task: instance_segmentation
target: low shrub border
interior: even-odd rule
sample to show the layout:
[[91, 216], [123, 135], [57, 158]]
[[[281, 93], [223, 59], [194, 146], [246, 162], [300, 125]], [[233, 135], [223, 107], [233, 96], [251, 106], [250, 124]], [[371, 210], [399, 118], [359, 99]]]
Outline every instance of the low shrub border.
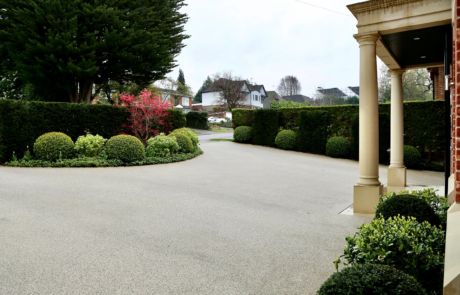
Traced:
[[112, 167], [135, 166], [163, 164], [185, 161], [197, 157], [203, 153], [201, 149], [197, 148], [194, 153], [180, 154], [172, 154], [166, 157], [159, 157], [145, 158], [144, 160], [128, 163], [124, 163], [120, 160], [106, 160], [102, 157], [90, 158], [81, 158], [62, 160], [54, 162], [38, 160], [31, 160], [27, 161], [23, 159], [16, 161], [11, 161], [4, 164], [4, 166], [13, 167], [32, 167], [36, 168], [49, 167], [61, 168], [66, 167]]

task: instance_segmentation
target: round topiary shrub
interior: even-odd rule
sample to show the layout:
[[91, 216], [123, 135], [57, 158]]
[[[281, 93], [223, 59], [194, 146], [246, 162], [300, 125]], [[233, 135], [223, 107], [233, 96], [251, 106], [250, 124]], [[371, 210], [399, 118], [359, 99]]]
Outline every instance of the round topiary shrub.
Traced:
[[187, 128], [181, 128], [173, 131], [172, 133], [179, 133], [187, 135], [191, 140], [194, 147], [197, 147], [199, 142], [199, 140], [196, 134], [191, 130]]
[[165, 136], [164, 133], [161, 133], [155, 137], [151, 138], [147, 141], [146, 156], [149, 157], [166, 157], [180, 149], [177, 142], [175, 137], [171, 136], [172, 137]]
[[295, 148], [297, 139], [297, 136], [295, 132], [291, 130], [283, 130], [278, 133], [278, 134], [275, 139], [275, 144], [280, 148], [286, 150], [291, 150]]
[[343, 257], [347, 260], [347, 264], [373, 264], [390, 265], [400, 270], [413, 277], [431, 294], [442, 294], [445, 252], [445, 232], [439, 227], [433, 226], [427, 222], [420, 223], [413, 217], [398, 216], [385, 219], [380, 218], [372, 220], [370, 223], [361, 225], [358, 232], [353, 236], [346, 236], [346, 244]]
[[41, 135], [34, 144], [33, 150], [37, 158], [48, 161], [54, 161], [61, 158], [64, 159], [68, 159], [73, 157], [75, 153], [75, 146], [71, 138], [65, 134], [58, 132], [52, 132]]
[[75, 150], [82, 155], [86, 157], [95, 157], [100, 154], [104, 145], [107, 140], [105, 139], [101, 136], [97, 135], [95, 136], [87, 132], [87, 136], [79, 136], [75, 144]]
[[346, 139], [342, 137], [332, 137], [327, 141], [326, 148], [326, 155], [330, 157], [337, 158], [348, 158], [350, 154], [350, 145], [347, 139]]
[[174, 137], [176, 137], [175, 138], [180, 149], [180, 152], [185, 153], [190, 153], [194, 151], [194, 147], [192, 141], [189, 136], [186, 135], [181, 133], [171, 133], [171, 134], [167, 136]]
[[248, 142], [252, 139], [252, 128], [248, 126], [239, 126], [241, 127], [237, 127], [234, 131], [234, 140], [237, 142], [243, 143]]
[[143, 160], [145, 157], [145, 150], [143, 145], [141, 141], [137, 138], [133, 136], [127, 135], [120, 135], [112, 137], [108, 140], [106, 144], [104, 149], [107, 155], [108, 159], [118, 159], [126, 163]]
[[421, 161], [421, 153], [415, 148], [411, 146], [405, 145], [404, 148], [404, 163], [407, 168], [412, 168], [410, 169], [418, 168]]
[[432, 225], [439, 225], [441, 224], [439, 216], [435, 212], [433, 208], [424, 200], [415, 196], [411, 195], [395, 195], [387, 198], [382, 202], [377, 205], [376, 210], [375, 218], [383, 217], [384, 219], [388, 219], [390, 217], [394, 217], [399, 215], [409, 217], [407, 216], [415, 217], [418, 222], [422, 223], [425, 221], [429, 222]]
[[351, 267], [346, 268], [334, 274], [325, 281], [317, 293], [317, 295], [379, 295], [383, 294], [392, 295], [426, 295], [427, 293], [419, 283], [412, 277], [399, 270], [387, 265], [366, 264], [362, 265], [358, 264]]

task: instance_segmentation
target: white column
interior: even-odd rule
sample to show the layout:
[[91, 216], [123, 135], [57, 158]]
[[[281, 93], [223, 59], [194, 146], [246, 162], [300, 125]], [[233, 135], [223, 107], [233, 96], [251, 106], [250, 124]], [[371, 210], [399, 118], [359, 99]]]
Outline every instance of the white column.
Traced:
[[380, 36], [377, 32], [370, 34], [362, 34], [355, 35], [360, 47], [360, 91], [359, 114], [359, 179], [354, 189], [354, 200], [353, 209], [355, 214], [371, 214], [375, 213], [375, 206], [378, 202], [383, 188], [379, 180], [379, 134], [378, 91], [377, 65], [376, 58], [376, 44]]
[[388, 191], [398, 191], [406, 186], [406, 169], [404, 165], [404, 124], [403, 101], [403, 95], [402, 76], [405, 71], [404, 69], [389, 71], [392, 79], [391, 82], [391, 130], [390, 163], [388, 171]]

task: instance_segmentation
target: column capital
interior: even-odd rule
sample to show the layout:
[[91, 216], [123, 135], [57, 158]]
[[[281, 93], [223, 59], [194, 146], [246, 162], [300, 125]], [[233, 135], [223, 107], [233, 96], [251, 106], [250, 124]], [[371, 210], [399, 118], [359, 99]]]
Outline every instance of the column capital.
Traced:
[[359, 34], [352, 35], [354, 36], [354, 37], [360, 45], [360, 46], [365, 45], [375, 45], [376, 43], [381, 37], [379, 33], [379, 32], [376, 31], [374, 32]]
[[392, 76], [402, 76], [405, 72], [407, 70], [403, 69], [395, 69], [391, 70], [388, 70], [388, 73]]

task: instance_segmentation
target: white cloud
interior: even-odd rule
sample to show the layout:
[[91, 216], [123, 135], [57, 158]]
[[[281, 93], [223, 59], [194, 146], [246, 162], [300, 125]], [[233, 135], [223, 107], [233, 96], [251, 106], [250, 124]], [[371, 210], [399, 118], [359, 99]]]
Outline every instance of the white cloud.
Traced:
[[188, 44], [177, 58], [179, 66], [169, 76], [177, 78], [179, 67], [184, 71], [187, 84], [196, 92], [206, 77], [230, 69], [233, 73], [265, 85], [267, 90], [274, 90], [284, 75], [296, 75], [300, 81], [305, 95], [311, 95], [317, 86], [328, 87], [358, 86], [359, 82], [359, 47], [353, 36], [357, 32], [356, 21], [345, 5], [359, 1], [324, 0], [304, 0], [307, 2], [350, 15], [349, 17], [300, 3], [294, 0], [187, 0], [188, 6], [182, 10], [190, 17], [185, 30], [192, 37], [184, 42]]

